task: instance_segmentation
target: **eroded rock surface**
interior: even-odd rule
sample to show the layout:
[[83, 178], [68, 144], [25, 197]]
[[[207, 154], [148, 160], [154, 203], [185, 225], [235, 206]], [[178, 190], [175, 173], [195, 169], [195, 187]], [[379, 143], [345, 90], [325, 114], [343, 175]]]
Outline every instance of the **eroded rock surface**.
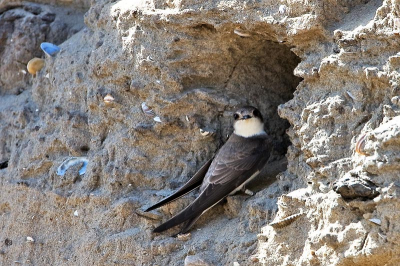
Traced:
[[[38, 1], [34, 3], [0, 1], [0, 226], [0, 263], [8, 266], [15, 262], [30, 265], [190, 265], [252, 265], [395, 265], [399, 258], [399, 199], [400, 109], [399, 68], [400, 34], [399, 1], [261, 1], [110, 1]], [[194, 198], [192, 194], [150, 213], [143, 213], [144, 209], [177, 189], [222, 145], [231, 131], [232, 113], [237, 107], [248, 104], [257, 106], [267, 119], [266, 129], [279, 147], [260, 176], [249, 185], [257, 193], [251, 197], [240, 195], [229, 198], [201, 217], [188, 237], [171, 238], [176, 229], [157, 235], [151, 234], [151, 229], [182, 209]], [[334, 183], [347, 177], [362, 180], [367, 196], [343, 197], [333, 191]], [[71, 166], [62, 177], [56, 170], [67, 157], [86, 157], [89, 161], [85, 174], [79, 175], [80, 165]], [[45, 58], [45, 66], [34, 77], [26, 72], [26, 63], [33, 57]], [[61, 52], [54, 57], [45, 57], [39, 46], [44, 40], [60, 46]], [[159, 117], [160, 123], [142, 112], [143, 103]], [[273, 227], [269, 225], [273, 221], [289, 221]], [[103, 101], [108, 94], [114, 101]], [[341, 188], [355, 188], [346, 183]]]

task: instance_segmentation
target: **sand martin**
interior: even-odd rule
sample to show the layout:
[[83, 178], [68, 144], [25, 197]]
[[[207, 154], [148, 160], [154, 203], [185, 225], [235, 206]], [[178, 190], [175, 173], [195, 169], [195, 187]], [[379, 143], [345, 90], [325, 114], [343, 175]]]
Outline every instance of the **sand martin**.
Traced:
[[194, 201], [183, 210], [169, 220], [155, 228], [152, 232], [161, 232], [184, 222], [186, 222], [180, 233], [186, 233], [201, 215], [229, 195], [231, 195], [240, 190], [244, 191], [248, 194], [253, 194], [249, 191], [245, 190], [244, 186], [259, 173], [269, 158], [272, 147], [272, 140], [264, 130], [263, 118], [260, 112], [257, 108], [250, 106], [246, 106], [236, 111], [233, 116], [234, 120], [234, 132], [220, 149], [214, 158], [205, 163], [191, 179], [182, 187], [173, 194], [145, 210], [149, 211], [164, 205], [183, 196], [200, 185], [200, 194]]

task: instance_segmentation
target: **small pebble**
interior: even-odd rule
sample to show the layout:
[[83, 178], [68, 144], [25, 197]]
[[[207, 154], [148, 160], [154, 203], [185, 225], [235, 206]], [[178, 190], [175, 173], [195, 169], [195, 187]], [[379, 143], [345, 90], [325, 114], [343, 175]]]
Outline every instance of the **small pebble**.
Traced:
[[191, 233], [186, 233], [188, 234], [178, 234], [177, 237], [178, 240], [185, 241], [189, 240], [191, 237]]
[[30, 74], [34, 75], [43, 68], [44, 64], [44, 60], [40, 58], [34, 58], [30, 60], [27, 65], [27, 69]]

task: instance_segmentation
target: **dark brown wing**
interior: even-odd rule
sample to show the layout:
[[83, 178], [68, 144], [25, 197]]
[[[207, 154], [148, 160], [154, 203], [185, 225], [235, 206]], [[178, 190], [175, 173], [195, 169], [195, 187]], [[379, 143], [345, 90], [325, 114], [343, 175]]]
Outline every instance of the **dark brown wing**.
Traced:
[[[232, 183], [236, 187], [240, 185], [249, 178], [254, 173], [262, 168], [269, 158], [271, 147], [271, 143], [269, 137], [266, 135], [255, 138], [243, 138], [233, 134], [226, 144], [219, 151], [212, 163], [204, 179], [201, 189], [202, 191], [209, 184], [223, 184]], [[247, 177], [247, 172], [251, 172], [251, 175]]]

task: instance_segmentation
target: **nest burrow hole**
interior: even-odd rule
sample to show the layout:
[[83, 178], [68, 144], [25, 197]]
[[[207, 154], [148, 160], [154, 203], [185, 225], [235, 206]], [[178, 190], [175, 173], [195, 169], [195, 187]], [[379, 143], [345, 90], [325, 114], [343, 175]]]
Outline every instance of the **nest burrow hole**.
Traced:
[[[220, 34], [210, 26], [195, 27], [196, 39], [191, 44], [195, 61], [191, 56], [187, 59], [179, 60], [182, 68], [180, 73], [187, 73], [182, 76], [181, 82], [185, 90], [197, 88], [211, 88], [225, 95], [231, 100], [233, 99], [240, 105], [253, 105], [260, 109], [265, 119], [266, 129], [278, 142], [282, 143], [285, 154], [290, 142], [286, 132], [290, 125], [287, 120], [280, 118], [277, 112], [277, 107], [293, 98], [293, 93], [302, 79], [293, 74], [295, 68], [300, 62], [300, 58], [292, 52], [290, 47], [283, 43], [269, 40], [261, 36], [240, 37], [229, 31]], [[230, 120], [223, 124], [229, 125], [221, 131], [225, 135], [232, 132]]]

